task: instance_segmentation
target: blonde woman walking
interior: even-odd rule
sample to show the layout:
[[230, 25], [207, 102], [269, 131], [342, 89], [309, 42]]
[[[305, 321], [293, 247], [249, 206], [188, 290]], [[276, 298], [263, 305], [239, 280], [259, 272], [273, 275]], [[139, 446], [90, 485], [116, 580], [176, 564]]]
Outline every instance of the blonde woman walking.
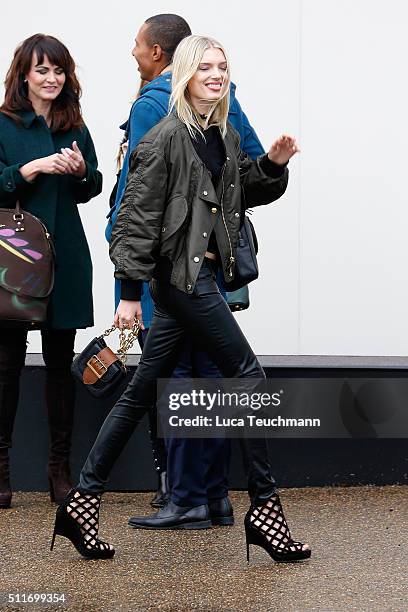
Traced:
[[[254, 206], [267, 204], [279, 198], [285, 191], [288, 180], [287, 162], [298, 150], [295, 139], [284, 135], [274, 142], [267, 154], [252, 162], [240, 149], [238, 135], [228, 123], [230, 68], [225, 50], [217, 41], [201, 36], [189, 36], [178, 45], [173, 62], [171, 113], [142, 139], [131, 159], [125, 195], [112, 233], [110, 255], [125, 296], [132, 287], [133, 299], [120, 299], [114, 322], [121, 328], [131, 326], [135, 318], [141, 319], [140, 288], [142, 281], [149, 281], [155, 304], [154, 316], [138, 368], [131, 382], [106, 419], [81, 472], [79, 484], [58, 509], [54, 534], [69, 538], [84, 557], [105, 558], [114, 556], [114, 548], [98, 538], [100, 498], [113, 466], [141, 418], [156, 401], [156, 380], [172, 376], [186, 332], [196, 338], [210, 355], [226, 378], [264, 378], [264, 372], [215, 283], [216, 269], [221, 268], [227, 285], [234, 276], [235, 248], [246, 201]], [[310, 546], [293, 540], [286, 522], [268, 461], [266, 440], [248, 440], [250, 507], [245, 518], [247, 544], [261, 545], [275, 561], [293, 561], [310, 557]], [[186, 510], [170, 502], [159, 513], [179, 516], [179, 528], [194, 528], [195, 522], [204, 520], [208, 510], [204, 505]]]

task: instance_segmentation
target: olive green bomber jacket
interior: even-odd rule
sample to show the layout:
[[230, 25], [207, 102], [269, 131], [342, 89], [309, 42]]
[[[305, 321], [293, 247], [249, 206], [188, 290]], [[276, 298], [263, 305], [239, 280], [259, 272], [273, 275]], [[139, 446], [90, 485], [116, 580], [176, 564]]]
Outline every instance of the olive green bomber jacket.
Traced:
[[171, 284], [187, 293], [192, 293], [208, 244], [211, 231], [215, 231], [223, 271], [228, 291], [228, 282], [234, 278], [235, 253], [242, 214], [246, 208], [267, 204], [276, 200], [285, 192], [288, 180], [288, 169], [268, 163], [274, 167], [272, 172], [263, 158], [252, 161], [239, 147], [239, 136], [229, 123], [225, 139], [226, 159], [217, 189], [213, 185], [210, 174], [195, 150], [186, 126], [173, 114], [166, 117], [146, 134], [131, 156], [127, 183], [124, 195], [110, 241], [110, 256], [115, 266], [115, 277], [122, 280], [149, 281], [155, 274], [155, 270], [159, 257], [166, 257], [172, 262]]

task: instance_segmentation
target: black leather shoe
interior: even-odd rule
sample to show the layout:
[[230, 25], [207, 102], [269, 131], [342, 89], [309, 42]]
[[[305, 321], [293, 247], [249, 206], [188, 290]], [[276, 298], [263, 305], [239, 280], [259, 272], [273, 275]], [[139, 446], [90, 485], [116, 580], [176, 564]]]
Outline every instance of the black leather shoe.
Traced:
[[230, 526], [234, 524], [233, 508], [231, 503], [229, 497], [219, 499], [215, 500], [209, 502], [209, 506], [210, 518], [213, 525], [226, 526]]
[[169, 530], [184, 529], [188, 530], [203, 529], [211, 528], [211, 521], [209, 517], [209, 509], [207, 505], [202, 505], [194, 507], [182, 507], [175, 504], [170, 500], [166, 505], [157, 512], [149, 516], [139, 517], [131, 517], [128, 522], [130, 526], [136, 529], [163, 530], [167, 529]]

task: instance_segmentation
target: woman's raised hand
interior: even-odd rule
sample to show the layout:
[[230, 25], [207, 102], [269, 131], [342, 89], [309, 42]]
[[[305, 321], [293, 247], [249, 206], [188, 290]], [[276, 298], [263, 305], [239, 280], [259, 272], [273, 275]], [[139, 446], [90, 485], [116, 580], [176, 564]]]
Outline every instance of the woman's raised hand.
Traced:
[[56, 153], [45, 157], [36, 159], [29, 162], [20, 168], [20, 172], [26, 181], [32, 181], [40, 174], [54, 174], [61, 175], [70, 173], [70, 165], [62, 158], [61, 154]]
[[81, 152], [74, 140], [72, 149], [68, 148], [62, 148], [60, 153], [55, 153], [46, 157], [36, 159], [26, 164], [20, 168], [20, 172], [26, 181], [32, 181], [40, 174], [55, 174], [60, 175], [69, 174], [81, 178], [86, 174], [86, 165]]
[[283, 165], [287, 163], [292, 156], [296, 153], [300, 151], [295, 138], [287, 135], [283, 135], [275, 141], [270, 148], [268, 152], [268, 158], [272, 161], [277, 164]]
[[72, 145], [72, 149], [68, 148], [61, 148], [60, 161], [66, 163], [69, 169], [68, 173], [72, 174], [77, 177], [81, 178], [85, 175], [86, 171], [86, 167], [84, 159], [76, 141], [74, 141]]
[[71, 166], [61, 154], [56, 153], [49, 156], [36, 160], [34, 160], [38, 162], [38, 172], [46, 174], [67, 174], [71, 173]]

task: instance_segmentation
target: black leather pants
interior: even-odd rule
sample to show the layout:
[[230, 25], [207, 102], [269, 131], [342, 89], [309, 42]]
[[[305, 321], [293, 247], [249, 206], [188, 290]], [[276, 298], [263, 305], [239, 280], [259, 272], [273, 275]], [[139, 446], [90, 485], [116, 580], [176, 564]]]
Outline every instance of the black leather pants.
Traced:
[[[156, 403], [156, 386], [158, 378], [169, 378], [177, 364], [185, 333], [195, 337], [212, 358], [225, 378], [245, 377], [264, 378], [264, 373], [257, 359], [217, 287], [212, 262], [204, 260], [193, 294], [189, 295], [177, 289], [164, 280], [154, 280], [151, 284], [152, 295], [155, 302], [154, 316], [139, 365], [131, 382], [106, 419], [93, 446], [80, 475], [79, 487], [83, 493], [102, 493], [112, 467], [144, 414]], [[253, 503], [260, 505], [275, 492], [275, 484], [269, 464], [266, 440], [262, 439], [246, 439], [248, 458], [248, 491]]]

